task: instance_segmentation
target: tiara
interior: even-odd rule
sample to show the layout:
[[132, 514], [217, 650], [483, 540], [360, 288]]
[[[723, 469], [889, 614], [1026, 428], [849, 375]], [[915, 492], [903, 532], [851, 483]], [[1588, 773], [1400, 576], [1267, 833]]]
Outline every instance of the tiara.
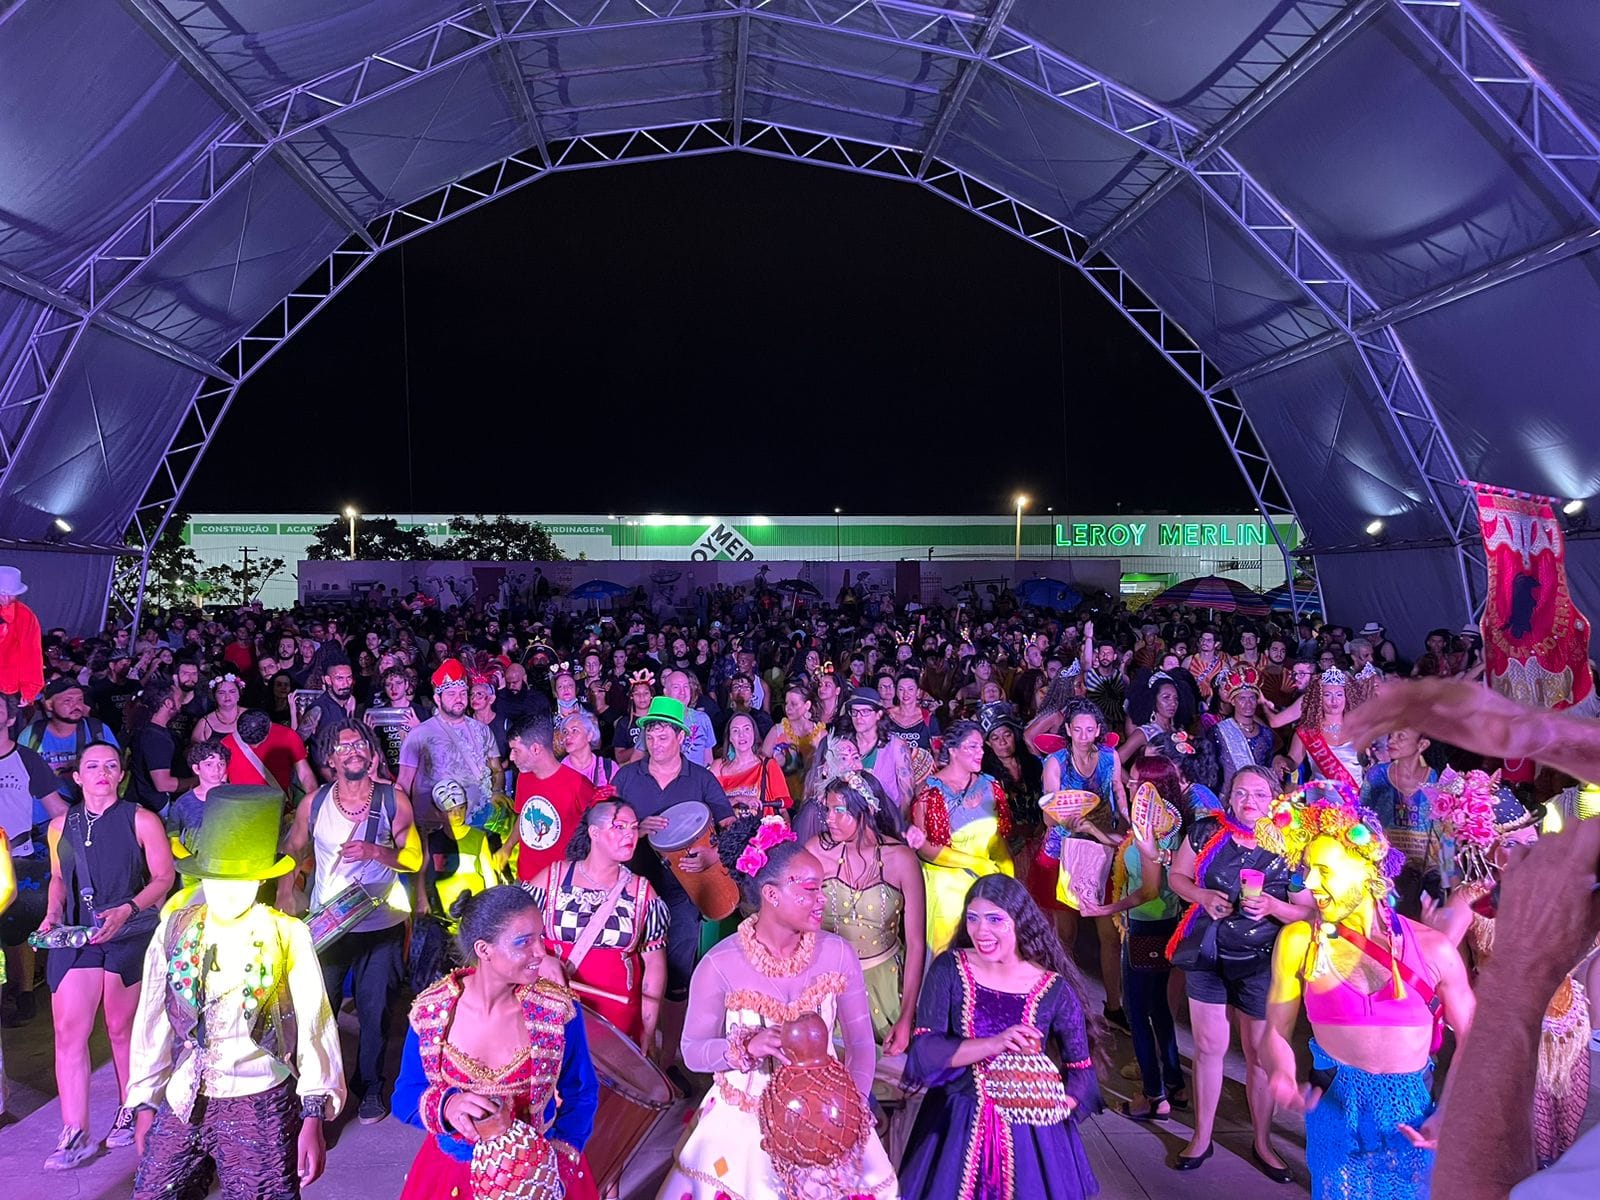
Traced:
[[1247, 666], [1241, 669], [1229, 672], [1222, 679], [1222, 689], [1225, 695], [1231, 694], [1244, 689], [1259, 690], [1260, 682], [1260, 676], [1255, 668]]
[[1349, 682], [1349, 677], [1341, 668], [1333, 667], [1322, 672], [1319, 679], [1321, 686], [1345, 688]]

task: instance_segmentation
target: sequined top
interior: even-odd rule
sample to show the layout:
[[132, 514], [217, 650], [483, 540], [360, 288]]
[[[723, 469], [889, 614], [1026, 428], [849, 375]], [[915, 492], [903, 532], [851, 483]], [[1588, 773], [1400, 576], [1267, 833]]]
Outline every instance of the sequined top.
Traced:
[[851, 944], [859, 958], [865, 962], [899, 949], [901, 945], [900, 931], [904, 909], [904, 898], [899, 888], [883, 880], [861, 889], [853, 888], [841, 878], [831, 877], [823, 880], [822, 887], [826, 900], [823, 928], [842, 937]]

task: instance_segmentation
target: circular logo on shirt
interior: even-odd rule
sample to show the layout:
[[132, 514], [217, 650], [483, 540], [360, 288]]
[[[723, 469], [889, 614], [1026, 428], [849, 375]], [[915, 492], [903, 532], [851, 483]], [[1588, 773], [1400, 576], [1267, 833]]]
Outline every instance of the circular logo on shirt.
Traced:
[[552, 803], [541, 795], [528, 796], [518, 816], [519, 835], [523, 843], [531, 849], [538, 852], [553, 847], [560, 837], [562, 825], [560, 816]]

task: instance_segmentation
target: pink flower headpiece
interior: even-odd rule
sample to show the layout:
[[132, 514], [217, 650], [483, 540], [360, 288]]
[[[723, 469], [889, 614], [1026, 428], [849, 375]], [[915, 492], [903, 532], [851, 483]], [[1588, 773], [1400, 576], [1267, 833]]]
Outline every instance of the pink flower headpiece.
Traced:
[[1447, 768], [1433, 788], [1429, 789], [1433, 817], [1449, 827], [1458, 843], [1484, 848], [1492, 844], [1496, 836], [1494, 802], [1497, 794], [1499, 774], [1491, 776], [1479, 770], [1471, 770], [1464, 775]]
[[798, 839], [781, 816], [771, 816], [762, 819], [755, 833], [738, 857], [735, 865], [737, 871], [746, 876], [754, 877], [766, 864], [771, 850], [782, 843]]

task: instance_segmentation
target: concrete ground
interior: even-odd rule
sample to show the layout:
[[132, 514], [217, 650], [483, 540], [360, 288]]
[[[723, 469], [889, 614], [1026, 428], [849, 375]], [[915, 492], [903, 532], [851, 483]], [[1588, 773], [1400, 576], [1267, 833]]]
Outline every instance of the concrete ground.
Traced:
[[[1146, 1126], [1109, 1111], [1083, 1123], [1083, 1136], [1105, 1200], [1237, 1200], [1241, 1194], [1308, 1195], [1303, 1128], [1298, 1119], [1279, 1118], [1275, 1143], [1297, 1176], [1294, 1185], [1272, 1185], [1250, 1164], [1251, 1133], [1241, 1084], [1243, 1061], [1233, 1052], [1218, 1119], [1217, 1154], [1200, 1170], [1179, 1174], [1165, 1164], [1188, 1141], [1190, 1122], [1185, 1113]], [[40, 1015], [25, 1028], [4, 1030], [7, 1073], [12, 1081], [9, 1115], [0, 1131], [0, 1166], [13, 1181], [28, 1180], [22, 1191], [2, 1190], [9, 1195], [29, 1196], [49, 1193], [51, 1200], [127, 1200], [135, 1167], [134, 1149], [106, 1151], [79, 1169], [45, 1176], [39, 1168], [59, 1135], [60, 1115], [54, 1096], [47, 993], [40, 991]], [[398, 1195], [422, 1133], [393, 1119], [363, 1127], [348, 1113], [331, 1127], [327, 1174], [307, 1191], [308, 1200], [374, 1200]], [[653, 1200], [687, 1120], [690, 1106], [680, 1102], [634, 1156], [621, 1186], [624, 1200]], [[97, 1031], [93, 1045], [95, 1066], [91, 1089], [92, 1135], [103, 1137], [115, 1113], [115, 1085], [103, 1032]], [[1137, 1086], [1117, 1077], [1102, 1081], [1109, 1109]], [[354, 1018], [347, 1013], [340, 1018], [348, 1054], [353, 1054]], [[1119, 1033], [1115, 1046], [1119, 1065], [1132, 1060], [1129, 1040]], [[1592, 1097], [1586, 1127], [1600, 1118], [1600, 1105]], [[1178, 1030], [1186, 1059], [1192, 1050], [1186, 1027]]]

